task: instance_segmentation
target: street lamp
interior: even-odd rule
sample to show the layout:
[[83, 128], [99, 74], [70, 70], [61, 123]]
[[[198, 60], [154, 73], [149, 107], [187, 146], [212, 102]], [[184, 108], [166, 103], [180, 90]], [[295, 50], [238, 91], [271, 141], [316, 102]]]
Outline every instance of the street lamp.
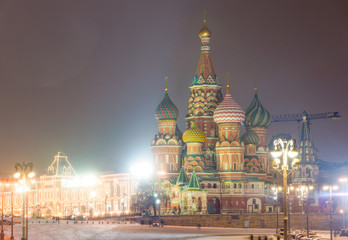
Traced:
[[106, 192], [105, 195], [105, 213], [104, 218], [105, 216], [105, 220], [106, 222], [107, 213], [107, 209], [108, 211], [107, 206], [108, 192]]
[[13, 210], [13, 198], [14, 186], [17, 186], [17, 184], [16, 180], [10, 180], [4, 185], [7, 187], [11, 186], [11, 233], [10, 240], [14, 240], [13, 229], [13, 213], [14, 215]]
[[[300, 187], [296, 189], [299, 191], [300, 191], [301, 197], [302, 206], [302, 210], [303, 214], [306, 213], [306, 222], [307, 238], [309, 238], [309, 213], [308, 208], [309, 202], [308, 204], [309, 198], [309, 191], [311, 191], [315, 188], [307, 183], [302, 184], [304, 185], [298, 186]], [[306, 204], [305, 208], [304, 209], [304, 204]]]
[[343, 220], [342, 218], [343, 222], [342, 223], [343, 229], [345, 229], [345, 213], [343, 209], [342, 208], [339, 212], [343, 215], [342, 216]]
[[330, 205], [330, 240], [334, 239], [333, 238], [332, 233], [332, 221], [333, 223], [332, 214], [332, 202], [333, 204], [332, 197], [332, 191], [339, 189], [337, 185], [325, 185], [324, 187], [323, 185], [323, 190], [329, 190], [329, 201], [326, 202]]
[[276, 229], [276, 235], [278, 232], [278, 215], [279, 209], [278, 211], [279, 207], [278, 198], [278, 193], [283, 189], [280, 187], [275, 186], [271, 188], [273, 189], [271, 190], [273, 190], [275, 195], [274, 199], [276, 200], [276, 214], [277, 218]]
[[158, 214], [159, 218], [158, 216], [159, 223], [160, 225], [160, 213], [161, 201], [160, 197], [156, 199], [156, 203], [158, 206], [159, 211], [158, 209]]
[[2, 214], [1, 229], [1, 240], [4, 240], [4, 233], [3, 226], [4, 218], [3, 220], [4, 214], [4, 210], [3, 212], [4, 204], [4, 183], [5, 182], [1, 181], [2, 189]]
[[27, 183], [27, 178], [33, 178], [36, 174], [32, 171], [33, 165], [32, 163], [27, 163], [21, 162], [23, 163], [16, 163], [15, 167], [16, 171], [14, 175], [15, 178], [22, 178], [23, 186], [22, 185], [23, 195], [23, 202], [22, 231], [22, 240], [27, 240], [28, 238], [28, 232], [25, 230], [28, 229], [28, 222], [25, 221], [26, 216], [26, 203], [27, 191], [26, 187]]
[[280, 172], [283, 176], [283, 191], [284, 195], [283, 199], [284, 211], [284, 239], [288, 240], [287, 236], [288, 236], [287, 230], [288, 232], [287, 226], [288, 222], [287, 209], [287, 177], [289, 173], [297, 167], [299, 163], [299, 159], [294, 159], [289, 166], [288, 160], [288, 156], [291, 160], [291, 158], [295, 158], [298, 154], [298, 152], [295, 147], [296, 141], [293, 139], [288, 140], [279, 138], [274, 141], [274, 151], [271, 153], [275, 160], [272, 163], [272, 167]]

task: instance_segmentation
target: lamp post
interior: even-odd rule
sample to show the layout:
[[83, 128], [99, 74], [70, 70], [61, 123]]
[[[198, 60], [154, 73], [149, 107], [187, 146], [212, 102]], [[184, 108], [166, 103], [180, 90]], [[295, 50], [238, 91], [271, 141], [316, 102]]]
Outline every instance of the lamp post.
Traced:
[[158, 219], [160, 225], [160, 211], [161, 203], [161, 199], [159, 196], [156, 200], [156, 204], [158, 205], [158, 210], [159, 208], [158, 213]]
[[341, 185], [342, 200], [341, 200], [343, 204], [342, 203], [343, 207], [344, 208], [339, 211], [343, 214], [342, 217], [342, 224], [344, 230], [345, 228], [345, 215], [347, 211], [347, 202], [345, 198], [345, 193], [347, 189], [347, 185], [348, 179], [347, 177], [340, 177], [338, 180]]
[[14, 185], [16, 185], [18, 184], [14, 181], [9, 181], [5, 184], [6, 186], [7, 187], [11, 186], [11, 233], [10, 240], [14, 240], [13, 229], [13, 199]]
[[277, 219], [276, 228], [276, 235], [278, 232], [278, 214], [279, 210], [278, 195], [279, 191], [283, 190], [281, 189], [283, 188], [275, 186], [271, 188], [273, 189], [271, 190], [273, 190], [275, 195], [274, 199], [276, 200], [276, 215]]
[[309, 195], [309, 191], [313, 190], [315, 188], [307, 183], [302, 184], [304, 185], [299, 186], [298, 191], [299, 189], [301, 196], [302, 208], [303, 216], [306, 212], [306, 222], [307, 238], [309, 238], [309, 217], [308, 212], [309, 214], [308, 207], [309, 203], [308, 202]]
[[329, 203], [330, 207], [330, 240], [334, 239], [333, 238], [332, 233], [332, 221], [333, 223], [332, 214], [332, 192], [333, 190], [337, 190], [338, 188], [338, 186], [334, 185], [325, 185], [323, 188], [323, 190], [329, 190], [329, 201], [326, 201]]
[[341, 209], [340, 212], [342, 215], [342, 228], [345, 229], [345, 213], [343, 209]]
[[15, 167], [16, 171], [14, 175], [15, 178], [20, 178], [21, 176], [23, 187], [22, 185], [23, 198], [23, 202], [22, 231], [22, 236], [21, 240], [27, 240], [28, 237], [27, 234], [26, 228], [28, 228], [28, 222], [25, 221], [26, 216], [26, 201], [27, 191], [26, 186], [27, 182], [27, 178], [33, 178], [35, 175], [33, 171], [32, 172], [33, 164], [31, 163], [27, 163], [21, 162], [23, 163], [16, 163]]
[[105, 216], [105, 220], [106, 222], [107, 212], [107, 204], [108, 194], [106, 191], [105, 196], [105, 214], [104, 218]]
[[[288, 160], [288, 156], [290, 158], [294, 158], [298, 155], [298, 151], [297, 151], [295, 146], [296, 142], [294, 139], [287, 140], [283, 140], [279, 138], [274, 141], [274, 150], [271, 155], [275, 158], [272, 163], [272, 167], [280, 172], [283, 176], [283, 190], [284, 198], [283, 196], [284, 216], [284, 239], [288, 239], [288, 231], [287, 227], [288, 223], [287, 208], [287, 177], [290, 172], [295, 169], [299, 163], [299, 159], [294, 159], [289, 166]], [[282, 157], [282, 159], [279, 158]]]
[[4, 204], [3, 205], [4, 201], [4, 182], [1, 182], [2, 188], [2, 215], [1, 220], [2, 218], [1, 223], [1, 240], [4, 240], [4, 235], [3, 224], [4, 218], [3, 220], [4, 214], [3, 210]]

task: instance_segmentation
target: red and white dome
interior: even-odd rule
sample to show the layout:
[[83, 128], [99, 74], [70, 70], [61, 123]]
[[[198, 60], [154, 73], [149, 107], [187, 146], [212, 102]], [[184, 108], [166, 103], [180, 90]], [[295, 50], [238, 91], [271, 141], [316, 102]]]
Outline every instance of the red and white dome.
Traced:
[[219, 124], [220, 123], [240, 123], [244, 122], [245, 118], [245, 113], [241, 106], [233, 99], [229, 92], [229, 90], [227, 90], [224, 100], [219, 104], [214, 113], [214, 121]]

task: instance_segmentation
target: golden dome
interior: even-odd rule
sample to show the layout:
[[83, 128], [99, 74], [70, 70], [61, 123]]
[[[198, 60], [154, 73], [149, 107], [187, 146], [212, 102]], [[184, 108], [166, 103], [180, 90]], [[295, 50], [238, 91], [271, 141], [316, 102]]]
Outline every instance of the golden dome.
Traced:
[[211, 31], [207, 28], [206, 24], [206, 20], [204, 18], [204, 23], [202, 28], [199, 33], [199, 36], [200, 38], [205, 37], [210, 37], [211, 35]]
[[202, 143], [205, 141], [206, 137], [205, 133], [201, 130], [198, 127], [195, 122], [195, 120], [193, 120], [191, 124], [191, 125], [190, 129], [186, 130], [183, 135], [183, 141], [186, 143], [192, 143], [190, 142], [198, 143]]

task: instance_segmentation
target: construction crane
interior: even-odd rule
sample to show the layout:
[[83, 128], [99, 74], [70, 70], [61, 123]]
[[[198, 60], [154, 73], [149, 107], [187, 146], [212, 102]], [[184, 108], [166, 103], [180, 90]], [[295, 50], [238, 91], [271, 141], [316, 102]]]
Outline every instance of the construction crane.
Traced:
[[311, 120], [322, 119], [332, 119], [334, 120], [341, 119], [341, 116], [339, 112], [332, 112], [320, 113], [308, 114], [304, 111], [303, 113], [297, 114], [288, 114], [276, 115], [272, 116], [272, 123], [279, 122], [287, 122], [296, 121], [299, 123], [298, 124], [303, 121], [304, 115], [306, 116], [306, 119], [308, 123], [308, 128], [310, 132], [310, 130]]
[[341, 115], [337, 112], [316, 113], [312, 114], [307, 114], [305, 112], [298, 114], [284, 114], [272, 116], [272, 122], [285, 122], [294, 121], [301, 122], [303, 119], [303, 114], [305, 113], [308, 116], [307, 117], [307, 121], [309, 121], [317, 119], [341, 119]]

